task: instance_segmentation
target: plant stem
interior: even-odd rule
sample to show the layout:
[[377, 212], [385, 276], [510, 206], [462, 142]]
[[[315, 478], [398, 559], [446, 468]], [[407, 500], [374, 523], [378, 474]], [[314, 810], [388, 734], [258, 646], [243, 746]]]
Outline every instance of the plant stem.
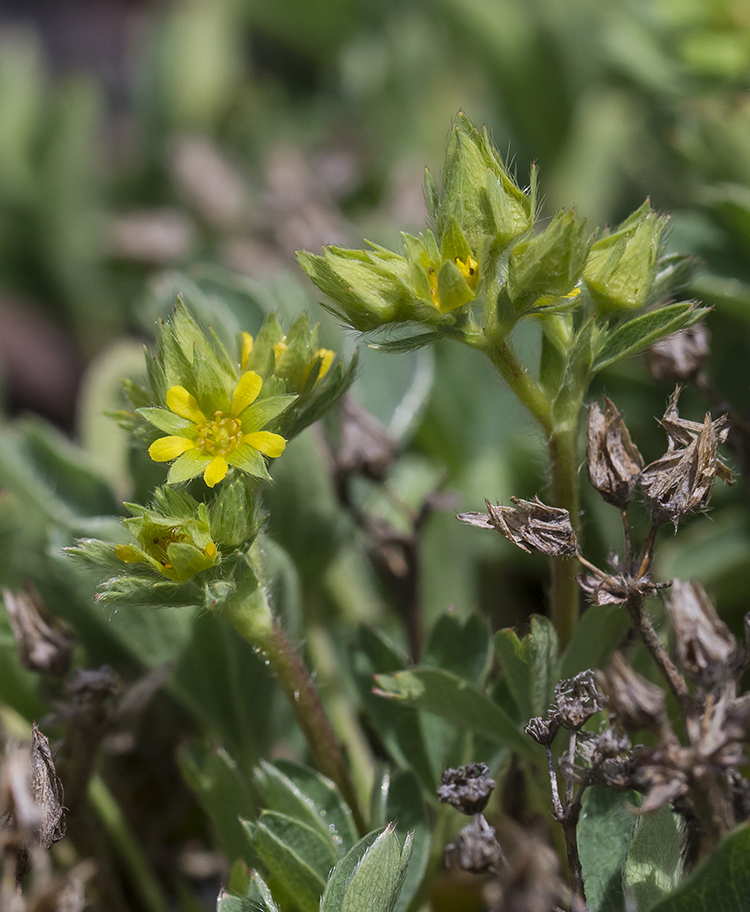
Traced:
[[256, 604], [248, 604], [239, 600], [226, 606], [223, 613], [238, 632], [267, 658], [281, 687], [288, 699], [304, 736], [317, 769], [336, 784], [350, 807], [357, 827], [363, 835], [368, 831], [357, 795], [331, 723], [319, 697], [312, 684], [306, 667], [267, 607], [263, 610]]
[[626, 604], [635, 628], [666, 680], [681, 708], [685, 719], [689, 718], [693, 708], [693, 701], [684, 678], [673, 663], [658, 636], [645, 609], [643, 597], [639, 595], [631, 595]]
[[[552, 485], [552, 498], [554, 506], [568, 510], [572, 527], [578, 532], [579, 496], [576, 443], [576, 420], [554, 428], [548, 439]], [[577, 562], [574, 558], [564, 556], [552, 558], [551, 605], [551, 617], [562, 650], [570, 640], [578, 621], [580, 598], [577, 580]]]
[[140, 894], [144, 909], [150, 912], [168, 912], [169, 905], [148, 861], [124, 816], [120, 807], [102, 779], [97, 774], [88, 780], [88, 797], [115, 847], [119, 858], [132, 877], [133, 886]]

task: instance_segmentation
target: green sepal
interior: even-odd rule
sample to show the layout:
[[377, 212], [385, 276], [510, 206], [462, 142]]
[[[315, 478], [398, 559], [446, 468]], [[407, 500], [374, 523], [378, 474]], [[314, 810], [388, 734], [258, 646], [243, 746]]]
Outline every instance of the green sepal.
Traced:
[[647, 199], [640, 208], [633, 213], [615, 230], [593, 244], [583, 272], [583, 277], [597, 309], [602, 314], [637, 309], [646, 303], [656, 276], [660, 244], [667, 220], [652, 209]]
[[458, 258], [465, 260], [473, 253], [464, 234], [455, 218], [449, 218], [441, 239], [441, 255], [443, 260], [454, 260]]
[[474, 299], [475, 294], [457, 265], [451, 260], [447, 260], [442, 265], [438, 273], [438, 283], [439, 309], [441, 313], [447, 313], [465, 304]]

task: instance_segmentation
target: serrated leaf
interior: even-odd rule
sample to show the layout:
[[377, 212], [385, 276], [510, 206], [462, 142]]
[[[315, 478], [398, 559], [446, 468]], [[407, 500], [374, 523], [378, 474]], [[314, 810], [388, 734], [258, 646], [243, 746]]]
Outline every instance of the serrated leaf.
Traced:
[[394, 821], [400, 832], [412, 833], [412, 845], [410, 861], [396, 905], [396, 912], [402, 912], [410, 907], [413, 901], [419, 899], [418, 892], [429, 866], [431, 843], [431, 834], [424, 801], [416, 775], [411, 771], [406, 771], [396, 775], [391, 781], [387, 792], [386, 811], [387, 819]]
[[624, 794], [599, 786], [591, 786], [584, 794], [582, 811], [578, 827], [578, 845], [583, 874], [586, 900], [591, 912], [621, 912], [623, 905], [623, 866], [633, 830], [636, 823], [636, 817], [627, 810], [626, 803], [635, 797], [630, 793]]
[[347, 887], [354, 873], [363, 857], [373, 844], [382, 835], [385, 827], [371, 832], [358, 841], [342, 860], [338, 862], [328, 879], [320, 905], [320, 912], [341, 912], [343, 902]]
[[750, 893], [750, 825], [746, 824], [736, 830], [724, 840], [713, 855], [697, 868], [689, 878], [675, 892], [652, 907], [648, 912], [720, 912], [746, 912]]
[[377, 675], [376, 679], [381, 689], [381, 695], [434, 714], [453, 723], [461, 729], [475, 732], [494, 742], [514, 749], [528, 756], [531, 752], [531, 744], [507, 712], [495, 703], [481, 691], [454, 675], [439, 669], [421, 668], [389, 675]]
[[316, 771], [288, 761], [277, 761], [274, 765], [263, 760], [253, 776], [266, 806], [296, 818], [318, 829], [324, 837], [330, 840], [339, 857], [356, 842], [356, 829], [350, 812], [333, 783]]
[[657, 902], [675, 889], [682, 878], [683, 866], [683, 852], [685, 840], [685, 827], [681, 818], [666, 806], [637, 820], [625, 861], [624, 880], [626, 894], [635, 898], [638, 910], [648, 910]]
[[663, 307], [622, 323], [610, 332], [606, 332], [593, 361], [592, 371], [596, 372], [607, 366], [643, 350], [665, 336], [694, 324], [707, 313], [707, 309], [699, 307], [689, 301]]

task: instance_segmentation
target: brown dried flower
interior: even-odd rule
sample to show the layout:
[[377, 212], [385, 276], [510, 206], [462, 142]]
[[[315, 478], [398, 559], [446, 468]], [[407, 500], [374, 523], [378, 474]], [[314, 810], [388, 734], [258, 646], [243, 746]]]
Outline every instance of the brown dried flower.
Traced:
[[603, 412], [598, 402], [593, 402], [588, 409], [587, 463], [588, 473], [592, 485], [607, 502], [622, 509], [626, 508], [633, 498], [636, 483], [645, 462], [633, 442], [620, 414], [610, 399], [605, 398], [605, 409]]
[[710, 332], [704, 324], [699, 323], [661, 339], [652, 346], [648, 354], [648, 364], [654, 378], [658, 380], [687, 381], [692, 378], [701, 368], [710, 353]]
[[705, 508], [710, 498], [716, 476], [730, 484], [732, 480], [731, 470], [718, 457], [718, 444], [725, 442], [729, 431], [728, 420], [725, 415], [713, 421], [707, 413], [703, 424], [680, 419], [677, 410], [677, 403], [680, 392], [678, 388], [671, 398], [666, 412], [661, 422], [668, 436], [668, 449], [664, 456], [647, 466], [641, 474], [640, 482], [652, 521], [656, 524], [671, 522], [676, 525], [685, 516]]
[[457, 518], [462, 521], [480, 528], [494, 529], [507, 539], [528, 553], [536, 550], [550, 557], [574, 555], [578, 552], [578, 544], [568, 511], [564, 509], [547, 506], [536, 497], [532, 502], [515, 497], [511, 497], [512, 507], [493, 505], [486, 500], [488, 513], [461, 513]]
[[35, 589], [28, 584], [24, 591], [14, 593], [7, 589], [1, 591], [8, 614], [10, 624], [18, 649], [20, 659], [25, 668], [35, 671], [47, 673], [60, 677], [64, 676], [70, 668], [75, 641], [74, 637], [60, 621], [49, 615]]
[[483, 763], [473, 763], [457, 768], [450, 768], [445, 770], [442, 775], [442, 784], [437, 790], [438, 797], [441, 802], [449, 804], [466, 815], [480, 814], [484, 810], [495, 787], [495, 781], [489, 777], [489, 768]]
[[576, 731], [582, 727], [589, 718], [601, 710], [603, 706], [603, 696], [597, 689], [593, 671], [588, 669], [569, 679], [564, 679], [558, 682], [555, 687], [555, 702], [560, 723], [564, 727]]
[[686, 581], [674, 579], [671, 598], [667, 600], [667, 608], [672, 624], [675, 640], [675, 659], [682, 669], [705, 688], [710, 689], [728, 678], [734, 670], [738, 654], [737, 643], [725, 624], [721, 621], [705, 591], [697, 581]]
[[454, 860], [461, 869], [473, 873], [483, 873], [490, 870], [497, 869], [504, 860], [503, 851], [496, 837], [494, 828], [490, 826], [484, 817], [480, 813], [475, 815], [473, 820], [460, 830], [455, 843], [446, 846], [445, 853], [445, 858], [447, 862]]
[[542, 746], [547, 747], [551, 745], [555, 738], [560, 726], [560, 721], [558, 715], [554, 714], [548, 719], [540, 717], [532, 717], [524, 728], [525, 735], [526, 734]]
[[600, 687], [608, 698], [610, 708], [624, 727], [632, 731], [653, 727], [659, 724], [664, 717], [665, 705], [664, 691], [659, 687], [651, 683], [633, 670], [620, 652], [616, 651], [607, 670], [596, 672], [596, 679]]

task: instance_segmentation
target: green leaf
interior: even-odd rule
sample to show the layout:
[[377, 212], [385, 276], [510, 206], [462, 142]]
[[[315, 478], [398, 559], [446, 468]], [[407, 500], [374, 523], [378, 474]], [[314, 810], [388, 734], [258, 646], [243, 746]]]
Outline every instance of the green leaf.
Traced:
[[459, 676], [476, 685], [481, 685], [489, 672], [492, 661], [489, 624], [476, 613], [463, 620], [453, 613], [445, 613], [438, 619], [431, 631], [422, 660], [423, 665], [443, 669]]
[[561, 678], [569, 678], [580, 672], [589, 668], [601, 668], [611, 653], [622, 641], [630, 629], [630, 618], [622, 606], [614, 605], [597, 606], [593, 605], [588, 607], [579, 620], [574, 634], [563, 655], [560, 671]]
[[697, 306], [691, 302], [684, 302], [663, 307], [622, 323], [613, 330], [603, 332], [592, 366], [592, 371], [597, 372], [607, 366], [645, 349], [661, 338], [695, 323], [707, 313], [707, 309]]
[[386, 828], [381, 828], [368, 834], [360, 840], [334, 868], [327, 882], [320, 906], [320, 912], [340, 912], [348, 884], [365, 854], [382, 834]]
[[377, 351], [389, 353], [401, 353], [414, 351], [432, 344], [440, 338], [440, 334], [436, 332], [423, 332], [415, 335], [387, 340], [369, 342], [367, 347]]
[[288, 761], [277, 761], [274, 765], [263, 760], [254, 773], [255, 783], [266, 805], [273, 810], [282, 812], [318, 829], [333, 844], [339, 857], [354, 844], [357, 836], [350, 810], [345, 804], [336, 786], [329, 780], [316, 771]]
[[353, 648], [352, 664], [356, 683], [365, 708], [374, 726], [392, 757], [402, 766], [414, 768], [427, 789], [433, 792], [437, 786], [440, 772], [427, 746], [424, 729], [419, 714], [414, 707], [395, 701], [386, 701], [373, 694], [374, 678], [377, 673], [397, 671], [405, 666], [405, 658], [397, 652], [377, 630], [361, 626]]
[[317, 830], [288, 816], [274, 812], [263, 812], [256, 822], [243, 821], [252, 846], [273, 880], [277, 882], [303, 912], [318, 912], [319, 902], [330, 870], [338, 860], [332, 845]]
[[422, 668], [409, 671], [401, 671], [392, 675], [377, 675], [376, 679], [381, 688], [381, 696], [404, 702], [410, 706], [430, 712], [457, 725], [460, 729], [473, 731], [496, 743], [512, 748], [527, 756], [531, 754], [531, 742], [527, 740], [508, 713], [479, 690], [457, 676], [439, 669]]
[[592, 786], [584, 793], [583, 804], [577, 835], [587, 903], [592, 912], [621, 912], [623, 905], [623, 866], [633, 830], [636, 824], [636, 817], [626, 809], [626, 803], [633, 800], [632, 793], [622, 794], [601, 786]]
[[196, 795], [215, 828], [220, 843], [230, 862], [242, 856], [246, 849], [247, 841], [239, 818], [249, 816], [255, 812], [255, 806], [240, 771], [230, 756], [222, 748], [210, 748], [202, 741], [197, 739], [180, 746], [177, 755], [178, 763], [184, 779]]
[[402, 912], [410, 907], [419, 898], [418, 892], [429, 867], [431, 840], [430, 829], [425, 805], [416, 775], [411, 771], [406, 771], [396, 775], [390, 782], [387, 795], [386, 806], [387, 819], [395, 821], [400, 832], [413, 834], [412, 848], [410, 862], [396, 906], [396, 912]]
[[[625, 893], [635, 898], [638, 910], [648, 910], [657, 902], [675, 889], [682, 878], [683, 866], [683, 852], [685, 840], [685, 827], [681, 818], [668, 807], [664, 807], [654, 812], [638, 818], [627, 854], [624, 872]], [[718, 908], [719, 902], [711, 907]]]
[[389, 824], [368, 849], [355, 869], [346, 887], [341, 906], [341, 912], [392, 912], [402, 887], [410, 857], [412, 845], [410, 835], [406, 839], [402, 850], [393, 824]]
[[714, 854], [702, 864], [672, 895], [657, 903], [649, 912], [720, 912], [746, 912], [748, 896], [750, 896], [750, 825], [746, 824], [736, 830], [725, 839]]
[[532, 615], [530, 633], [520, 640], [512, 628], [501, 629], [495, 636], [495, 649], [500, 660], [506, 681], [523, 719], [546, 714], [553, 697], [555, 684], [559, 678], [558, 643], [554, 628], [549, 620], [537, 615]]

